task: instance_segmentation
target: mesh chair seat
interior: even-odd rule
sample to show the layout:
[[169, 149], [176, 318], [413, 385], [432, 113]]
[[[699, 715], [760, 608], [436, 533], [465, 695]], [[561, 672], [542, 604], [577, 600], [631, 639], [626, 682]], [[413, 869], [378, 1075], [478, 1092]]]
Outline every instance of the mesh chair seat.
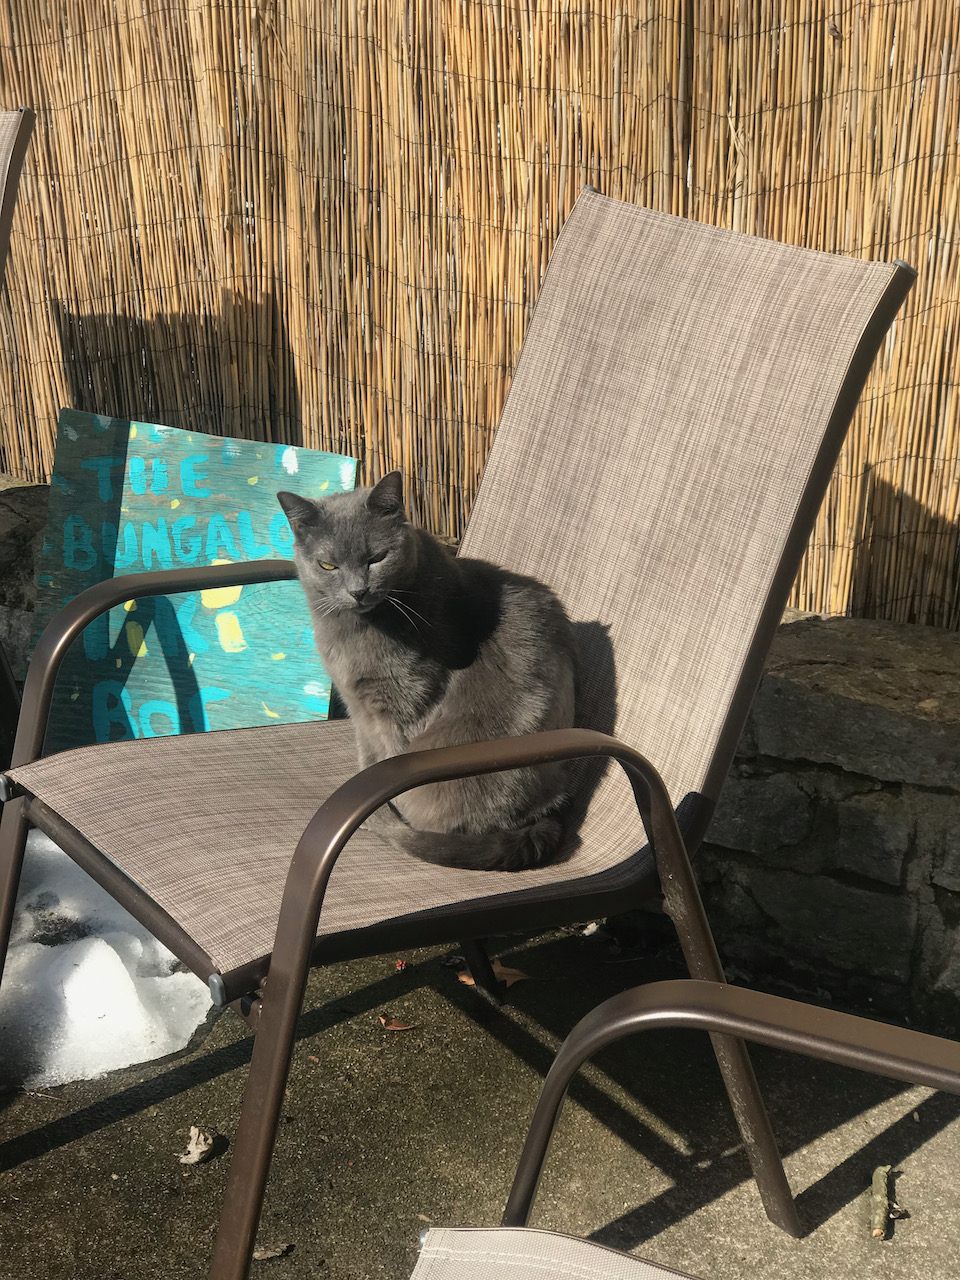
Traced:
[[[272, 949], [286, 871], [301, 834], [319, 805], [357, 770], [353, 731], [348, 721], [330, 721], [117, 742], [58, 753], [12, 771], [13, 777], [96, 845], [188, 932], [224, 973], [268, 955]], [[472, 900], [489, 908], [492, 896], [526, 890], [533, 900], [570, 892], [570, 881], [602, 876], [604, 888], [637, 880], [637, 852], [646, 841], [628, 786], [615, 769], [595, 794], [570, 859], [542, 869], [512, 873], [471, 872], [434, 866], [388, 846], [371, 832], [360, 830], [351, 839], [334, 869], [320, 921], [319, 936], [360, 929], [396, 918], [464, 911]], [[623, 805], [611, 806], [610, 793], [621, 797]], [[610, 816], [622, 807], [622, 818]]]
[[678, 1277], [695, 1280], [682, 1273], [585, 1240], [558, 1233], [527, 1228], [433, 1228], [426, 1233], [420, 1255], [411, 1280], [674, 1280]]

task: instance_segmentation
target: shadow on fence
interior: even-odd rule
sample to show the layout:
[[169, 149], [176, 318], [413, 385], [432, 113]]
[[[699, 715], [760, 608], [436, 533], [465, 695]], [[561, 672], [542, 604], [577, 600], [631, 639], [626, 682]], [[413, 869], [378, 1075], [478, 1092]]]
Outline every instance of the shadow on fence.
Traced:
[[274, 296], [259, 302], [238, 298], [224, 292], [224, 308], [219, 317], [168, 314], [146, 319], [133, 315], [77, 315], [59, 301], [53, 304], [73, 409], [223, 436], [273, 441], [298, 446], [304, 445], [299, 393], [293, 356], [281, 310]]

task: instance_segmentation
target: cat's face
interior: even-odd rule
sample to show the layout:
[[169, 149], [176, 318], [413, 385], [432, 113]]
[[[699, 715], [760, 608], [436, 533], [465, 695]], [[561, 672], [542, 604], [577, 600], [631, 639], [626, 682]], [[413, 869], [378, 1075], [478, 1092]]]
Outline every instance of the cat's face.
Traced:
[[371, 613], [410, 578], [414, 565], [415, 547], [403, 509], [400, 472], [391, 472], [375, 486], [314, 500], [284, 491], [277, 494], [295, 535], [295, 556], [299, 574], [316, 612], [321, 615], [344, 612]]

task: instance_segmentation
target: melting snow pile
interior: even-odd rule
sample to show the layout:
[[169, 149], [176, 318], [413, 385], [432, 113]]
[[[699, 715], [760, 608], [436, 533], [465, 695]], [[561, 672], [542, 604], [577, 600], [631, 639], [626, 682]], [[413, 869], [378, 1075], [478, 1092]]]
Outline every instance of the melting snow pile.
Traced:
[[103, 1072], [157, 1058], [185, 1047], [212, 1004], [206, 987], [42, 833], [33, 830], [28, 843], [13, 934], [0, 996], [0, 1077], [5, 1084], [54, 1085], [97, 1076]]

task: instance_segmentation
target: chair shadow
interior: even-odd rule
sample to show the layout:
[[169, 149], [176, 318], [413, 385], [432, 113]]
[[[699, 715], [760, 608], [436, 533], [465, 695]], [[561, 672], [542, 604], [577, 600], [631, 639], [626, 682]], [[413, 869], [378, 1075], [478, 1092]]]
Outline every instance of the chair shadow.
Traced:
[[855, 617], [881, 619], [895, 617], [902, 621], [956, 629], [960, 618], [960, 525], [931, 512], [919, 501], [876, 476], [874, 467], [866, 466], [864, 472], [856, 529], [863, 531], [855, 546], [848, 611]]
[[73, 313], [63, 302], [53, 304], [74, 409], [212, 434], [303, 446], [303, 434], [300, 398], [292, 349], [280, 305], [274, 294], [255, 301], [224, 291], [220, 316], [169, 314], [147, 320], [131, 315]]
[[[572, 1084], [569, 1097], [669, 1179], [672, 1187], [597, 1228], [590, 1238], [615, 1248], [631, 1250], [753, 1178], [706, 1034], [675, 1030], [628, 1038], [598, 1054], [595, 1061], [614, 1087], [652, 1113], [683, 1139], [684, 1151], [670, 1144], [612, 1096], [580, 1075]], [[444, 991], [445, 997], [491, 1034], [518, 1059], [543, 1075], [553, 1061], [552, 1045], [567, 1034], [575, 1021], [599, 1002], [635, 984], [687, 975], [674, 943], [632, 961], [605, 960], [600, 944], [572, 935], [536, 944], [506, 959], [534, 976], [563, 973], [563, 982], [539, 981], [512, 989], [513, 1000], [546, 1034], [543, 1040], [487, 1008], [477, 1009], [461, 992]], [[822, 1062], [751, 1046], [760, 1086], [770, 1112], [781, 1153], [786, 1157], [905, 1090], [902, 1084]], [[809, 1234], [865, 1191], [877, 1163], [895, 1166], [960, 1116], [960, 1097], [938, 1093], [916, 1108], [920, 1124], [911, 1117], [896, 1121], [796, 1197], [805, 1236]]]
[[[594, 1059], [606, 1081], [577, 1076], [569, 1098], [672, 1181], [669, 1189], [599, 1226], [590, 1238], [620, 1249], [633, 1249], [749, 1180], [751, 1175], [706, 1034], [679, 1030], [627, 1038]], [[511, 988], [510, 999], [527, 1026], [484, 1003], [435, 957], [406, 970], [404, 996], [420, 988], [431, 988], [542, 1078], [550, 1067], [558, 1041], [588, 1009], [631, 984], [677, 976], [683, 969], [671, 947], [625, 964], [608, 963], [590, 940], [571, 935], [524, 944], [509, 939], [510, 963], [520, 964], [533, 980]], [[762, 1091], [768, 1102], [782, 1151], [786, 1156], [902, 1091], [905, 1086], [824, 1063], [799, 1060], [773, 1050], [752, 1050]], [[194, 1044], [154, 1076], [0, 1144], [0, 1171], [9, 1170], [248, 1064], [254, 1037], [246, 1035], [229, 1044], [207, 1051]], [[960, 1099], [938, 1093], [916, 1107], [921, 1123], [908, 1116], [887, 1128], [798, 1195], [798, 1205], [806, 1234], [862, 1194], [877, 1163], [895, 1166], [960, 1116]], [[304, 1013], [296, 1039], [312, 1037], [397, 999], [397, 977], [393, 974]], [[683, 1140], [673, 1145], [636, 1114], [643, 1107]], [[526, 1029], [532, 1021], [544, 1034]], [[622, 1188], [612, 1189], [622, 1203]]]

